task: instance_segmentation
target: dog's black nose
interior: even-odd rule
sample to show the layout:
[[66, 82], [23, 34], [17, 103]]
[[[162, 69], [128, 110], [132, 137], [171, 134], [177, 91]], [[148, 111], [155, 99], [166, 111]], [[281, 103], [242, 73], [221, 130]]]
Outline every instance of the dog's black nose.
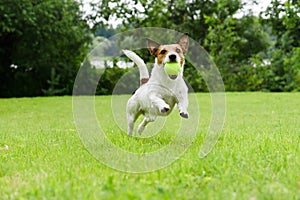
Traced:
[[172, 54], [168, 56], [170, 57], [169, 58], [171, 62], [174, 61], [176, 61], [176, 55]]

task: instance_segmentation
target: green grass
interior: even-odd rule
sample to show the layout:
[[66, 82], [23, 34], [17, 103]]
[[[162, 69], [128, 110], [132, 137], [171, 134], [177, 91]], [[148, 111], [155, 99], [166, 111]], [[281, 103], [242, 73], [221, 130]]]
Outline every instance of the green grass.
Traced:
[[[91, 155], [81, 142], [74, 123], [72, 109], [72, 97], [0, 99], [0, 199], [253, 199], [300, 199], [300, 93], [228, 93], [226, 119], [222, 134], [212, 152], [204, 159], [199, 159], [199, 151], [204, 139], [210, 120], [210, 94], [197, 94], [197, 99], [200, 107], [201, 121], [196, 140], [183, 156], [167, 167], [161, 170], [142, 174], [133, 174], [116, 171], [102, 164]], [[111, 101], [110, 96], [96, 97], [97, 119], [110, 140], [116, 145], [129, 151], [138, 152], [156, 151], [171, 142], [174, 137], [173, 131], [180, 120], [176, 109], [168, 119], [164, 128], [157, 134], [148, 138], [128, 138], [114, 122], [110, 109]], [[125, 100], [127, 96], [121, 97]]]

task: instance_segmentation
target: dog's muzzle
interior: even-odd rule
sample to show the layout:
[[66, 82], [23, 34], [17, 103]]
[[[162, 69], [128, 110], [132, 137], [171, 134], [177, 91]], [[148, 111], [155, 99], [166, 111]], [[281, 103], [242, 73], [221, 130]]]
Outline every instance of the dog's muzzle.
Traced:
[[175, 80], [176, 79], [178, 75], [169, 75], [169, 78], [173, 80]]

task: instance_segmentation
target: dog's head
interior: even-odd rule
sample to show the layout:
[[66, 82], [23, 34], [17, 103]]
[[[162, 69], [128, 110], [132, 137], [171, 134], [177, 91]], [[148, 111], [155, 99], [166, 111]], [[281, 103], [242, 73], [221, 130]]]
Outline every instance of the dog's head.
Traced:
[[[187, 34], [185, 34], [181, 36], [176, 44], [172, 44], [162, 45], [152, 40], [148, 39], [147, 38], [148, 43], [148, 47], [150, 51], [150, 53], [156, 57], [155, 61], [160, 67], [164, 67], [165, 64], [171, 62], [175, 62], [180, 63], [181, 69], [182, 72], [184, 64], [185, 63], [185, 59], [184, 55], [187, 51], [189, 43]], [[177, 77], [172, 76], [171, 79], [176, 79]]]

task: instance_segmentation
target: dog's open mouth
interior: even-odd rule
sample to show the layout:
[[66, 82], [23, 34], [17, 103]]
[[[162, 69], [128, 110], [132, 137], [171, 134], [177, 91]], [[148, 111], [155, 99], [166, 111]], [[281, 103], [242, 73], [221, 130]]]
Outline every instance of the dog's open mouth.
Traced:
[[175, 80], [177, 77], [177, 75], [169, 75], [170, 79]]

